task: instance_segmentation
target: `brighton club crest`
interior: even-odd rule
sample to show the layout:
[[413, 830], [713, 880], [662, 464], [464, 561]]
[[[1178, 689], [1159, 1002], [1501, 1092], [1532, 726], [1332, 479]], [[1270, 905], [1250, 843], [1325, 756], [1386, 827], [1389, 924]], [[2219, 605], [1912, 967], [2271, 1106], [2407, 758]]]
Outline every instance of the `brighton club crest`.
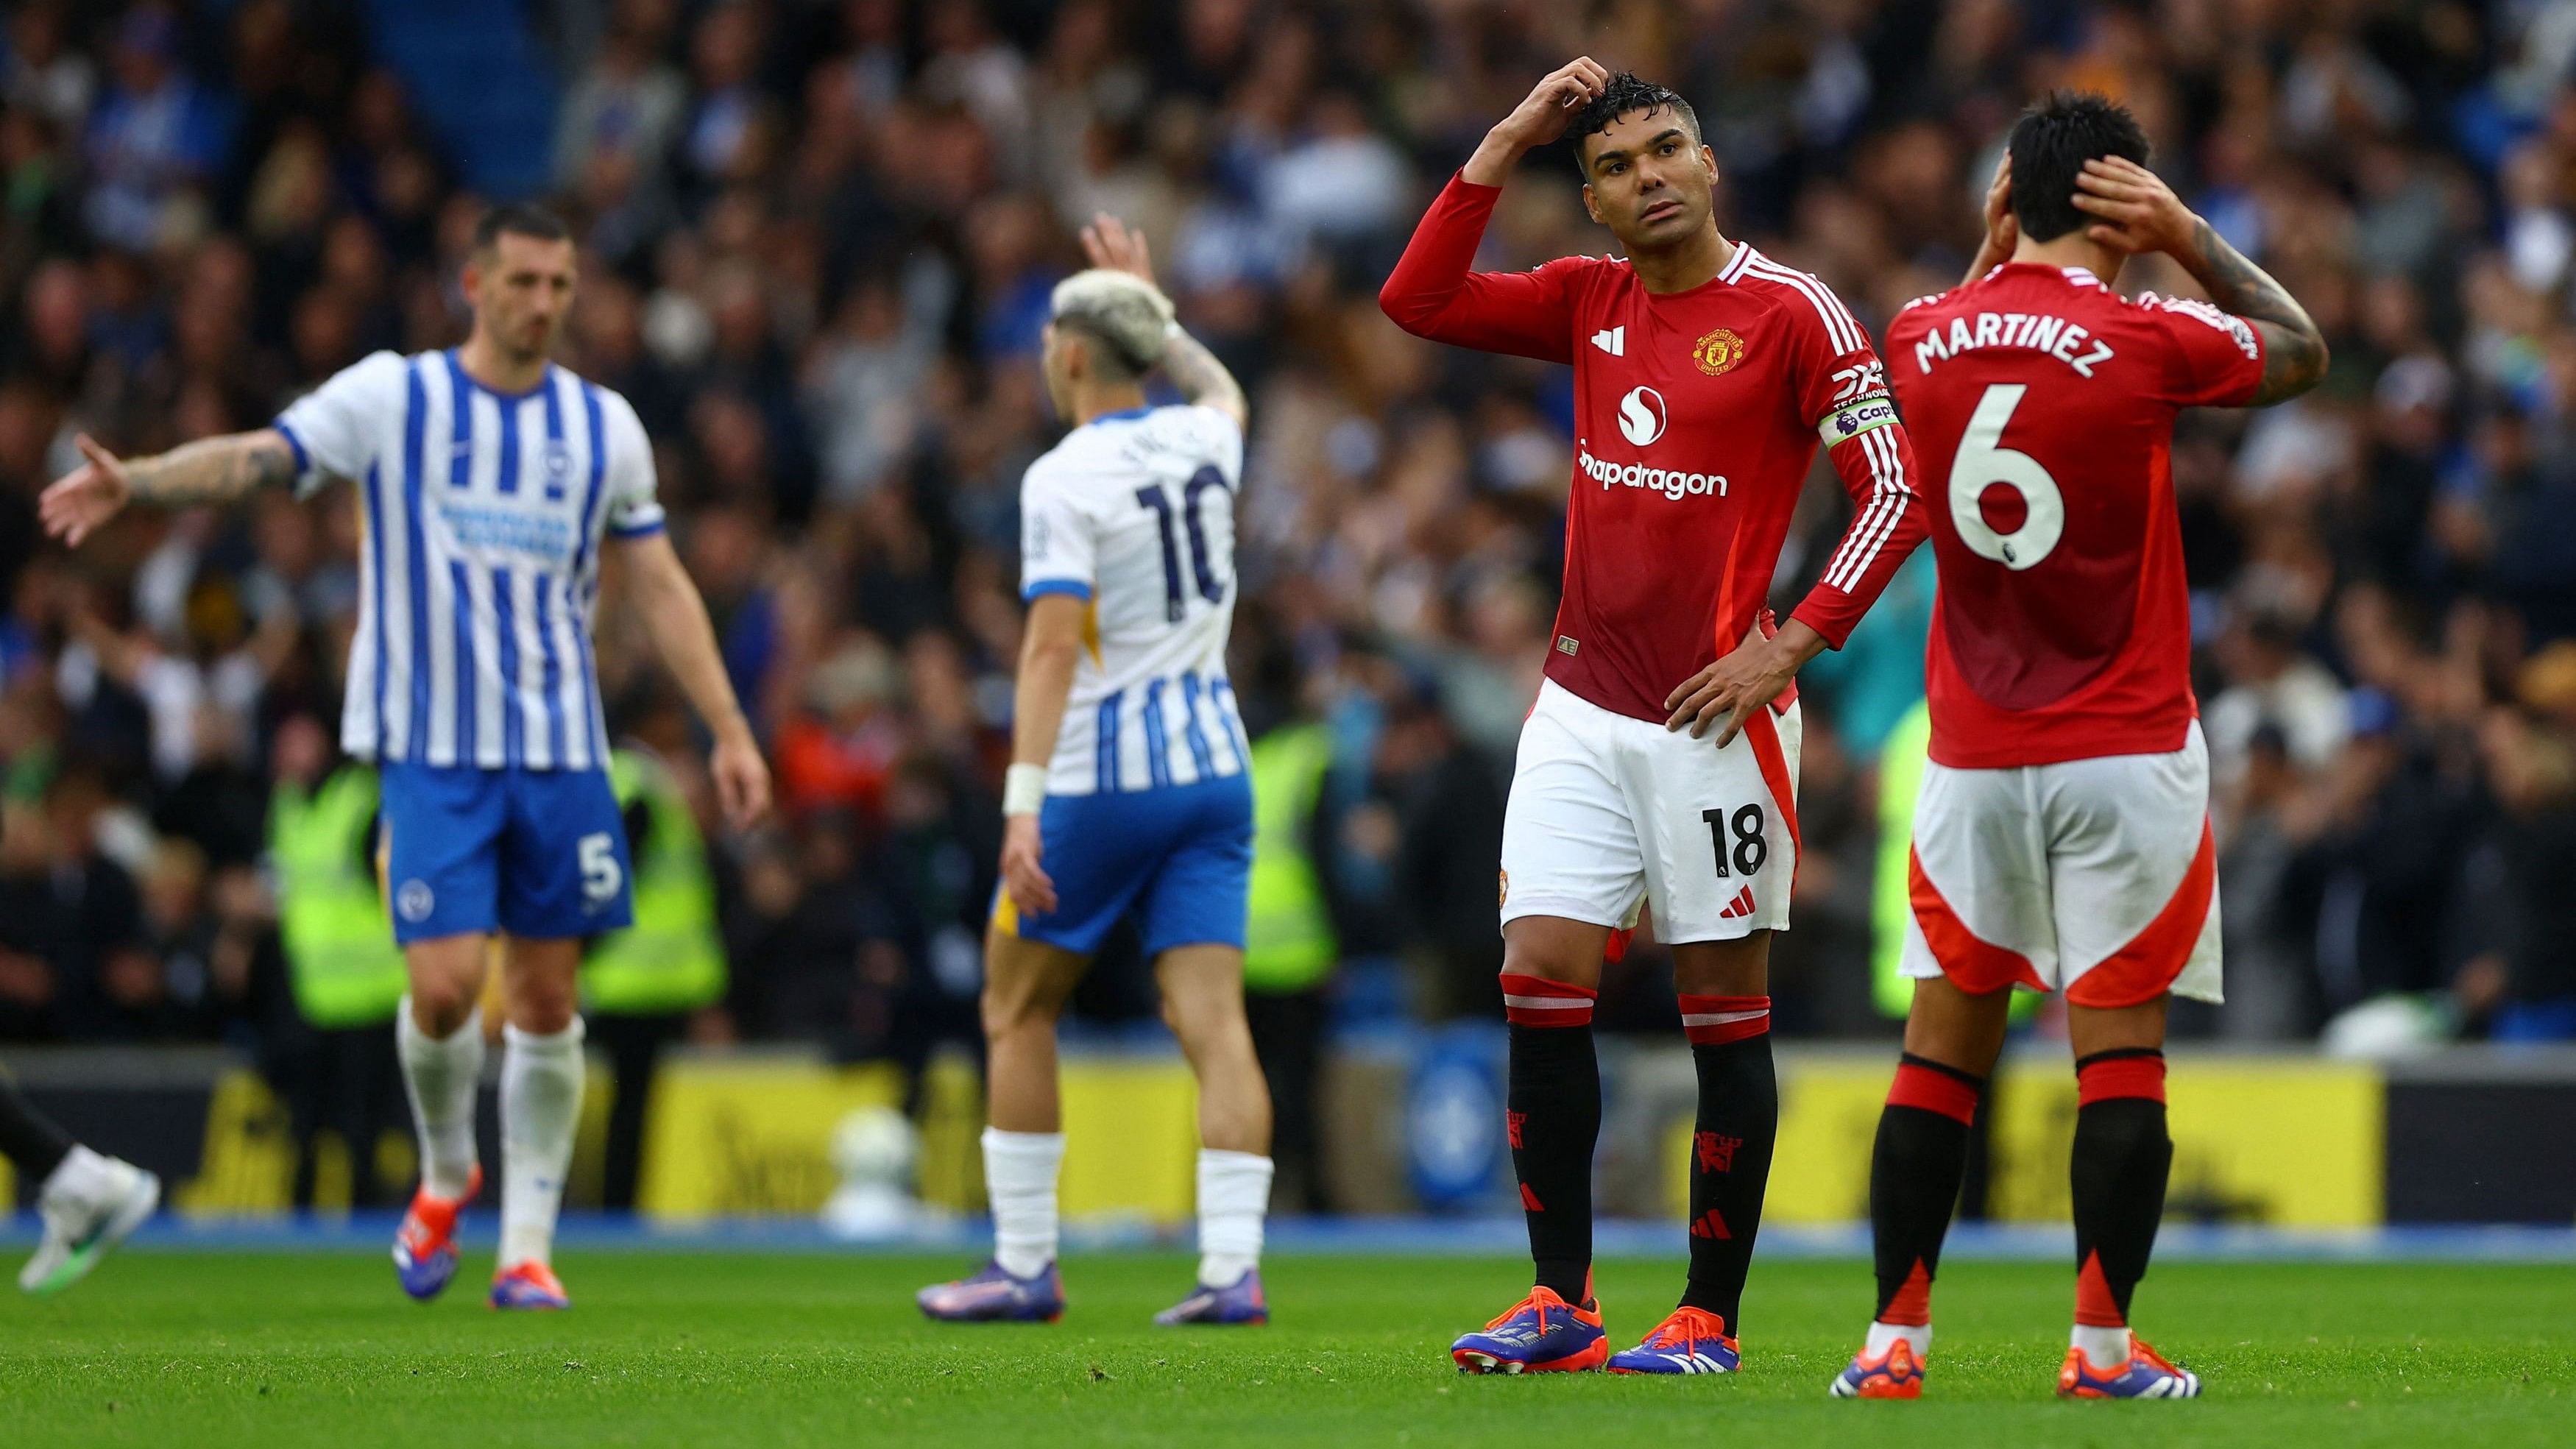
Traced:
[[1746, 345], [1743, 338], [1731, 329], [1720, 327], [1699, 338], [1692, 351], [1692, 360], [1705, 375], [1716, 376], [1731, 370], [1744, 356]]

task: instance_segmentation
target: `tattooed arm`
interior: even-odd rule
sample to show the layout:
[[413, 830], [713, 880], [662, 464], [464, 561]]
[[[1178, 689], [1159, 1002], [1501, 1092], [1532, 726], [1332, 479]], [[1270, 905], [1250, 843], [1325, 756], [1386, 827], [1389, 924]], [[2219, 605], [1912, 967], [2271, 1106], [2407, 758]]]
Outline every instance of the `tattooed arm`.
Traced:
[[2207, 222], [2189, 210], [2154, 173], [2123, 158], [2089, 160], [2079, 180], [2074, 206], [2101, 220], [2086, 229], [2090, 239], [2126, 252], [2160, 251], [2174, 258], [2208, 293], [2213, 304], [2250, 322], [2261, 335], [2264, 348], [2262, 380], [2248, 405], [2268, 406], [2310, 391], [2326, 374], [2329, 358], [2327, 345], [2314, 321], [2279, 282], [2221, 238]]
[[1201, 343], [1175, 325], [1166, 345], [1161, 364], [1173, 383], [1190, 402], [1230, 414], [1240, 428], [1248, 424], [1248, 402], [1242, 388], [1222, 363]]
[[289, 486], [298, 472], [293, 450], [283, 434], [272, 428], [199, 440], [153, 457], [122, 461], [84, 433], [76, 441], [87, 461], [46, 489], [40, 499], [40, 516], [48, 533], [75, 547], [117, 514], [130, 500], [171, 507], [236, 501], [258, 488]]

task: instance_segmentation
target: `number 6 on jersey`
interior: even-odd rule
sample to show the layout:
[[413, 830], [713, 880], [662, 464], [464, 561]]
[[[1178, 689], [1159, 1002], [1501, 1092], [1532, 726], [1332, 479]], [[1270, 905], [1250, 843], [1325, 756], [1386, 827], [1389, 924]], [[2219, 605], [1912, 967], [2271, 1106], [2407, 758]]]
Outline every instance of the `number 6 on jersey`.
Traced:
[[[2002, 446], [2001, 438], [2028, 387], [2018, 383], [1994, 383], [1985, 390], [1962, 434], [1947, 481], [1950, 514], [1963, 543], [1975, 553], [2018, 571], [2037, 565], [2055, 549], [2064, 531], [2065, 513], [2062, 491], [2044, 466], [2028, 454]], [[2022, 524], [2007, 534], [1989, 525], [1981, 503], [1986, 489], [1995, 483], [2010, 487], [2020, 495], [2026, 513]]]

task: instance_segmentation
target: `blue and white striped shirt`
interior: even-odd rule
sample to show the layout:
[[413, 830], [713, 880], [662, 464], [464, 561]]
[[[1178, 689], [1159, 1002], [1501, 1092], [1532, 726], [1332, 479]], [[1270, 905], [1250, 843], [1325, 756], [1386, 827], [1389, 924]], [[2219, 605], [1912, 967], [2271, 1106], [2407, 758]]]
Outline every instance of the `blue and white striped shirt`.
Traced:
[[1224, 661], [1236, 598], [1234, 503], [1242, 468], [1243, 432], [1232, 416], [1210, 408], [1174, 406], [1105, 415], [1079, 427], [1027, 468], [1022, 489], [1024, 599], [1069, 595], [1086, 603], [1085, 639], [1049, 771], [1048, 794], [1071, 796], [1186, 785], [1242, 774], [1248, 767], [1248, 745]]
[[487, 768], [604, 769], [609, 754], [590, 639], [602, 536], [641, 537], [663, 528], [649, 439], [626, 399], [556, 366], [525, 394], [503, 394], [471, 379], [451, 351], [403, 357], [387, 351], [360, 360], [287, 408], [274, 424], [295, 451], [301, 495], [335, 476], [358, 480], [363, 514], [361, 604], [347, 674], [342, 747], [359, 758]]

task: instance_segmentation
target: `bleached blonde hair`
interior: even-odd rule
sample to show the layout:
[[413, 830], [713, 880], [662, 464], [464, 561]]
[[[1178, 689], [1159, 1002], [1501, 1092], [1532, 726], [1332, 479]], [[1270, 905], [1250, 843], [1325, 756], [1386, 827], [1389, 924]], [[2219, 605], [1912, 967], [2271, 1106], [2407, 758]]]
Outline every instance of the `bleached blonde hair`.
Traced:
[[1051, 295], [1050, 319], [1059, 326], [1071, 326], [1102, 345], [1100, 359], [1117, 380], [1131, 380], [1151, 370], [1161, 358], [1175, 315], [1174, 305], [1160, 289], [1129, 272], [1095, 267], [1076, 273], [1057, 284]]

